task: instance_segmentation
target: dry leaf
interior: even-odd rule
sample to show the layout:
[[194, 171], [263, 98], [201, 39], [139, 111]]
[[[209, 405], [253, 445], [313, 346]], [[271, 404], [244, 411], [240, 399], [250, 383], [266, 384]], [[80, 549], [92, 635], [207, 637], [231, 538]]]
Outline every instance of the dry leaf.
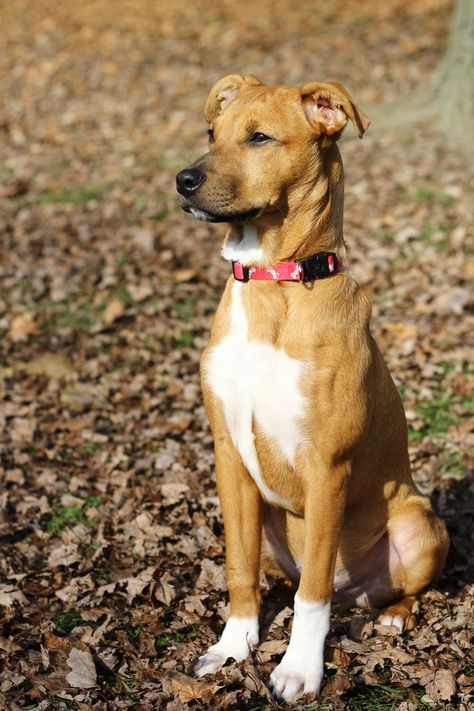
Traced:
[[142, 594], [145, 589], [154, 579], [154, 574], [157, 568], [150, 567], [140, 572], [138, 576], [126, 579], [126, 584], [127, 598], [130, 604], [136, 596]]
[[179, 501], [183, 496], [183, 495], [189, 491], [189, 487], [187, 485], [177, 482], [170, 482], [161, 486], [161, 493], [168, 503], [175, 503]]
[[174, 274], [174, 281], [179, 284], [190, 281], [195, 278], [197, 272], [193, 269], [179, 269]]
[[[216, 640], [228, 609], [223, 566], [224, 539], [222, 513], [217, 497], [212, 439], [199, 386], [199, 362], [222, 289], [232, 269], [219, 255], [224, 226], [203, 223], [181, 212], [175, 193], [175, 173], [204, 152], [202, 108], [221, 53], [233, 64], [265, 65], [265, 80], [300, 82], [306, 67], [330, 62], [332, 77], [340, 76], [363, 107], [397, 98], [397, 92], [424, 84], [448, 45], [448, 15], [455, 1], [326, 3], [279, 1], [276, 24], [274, 2], [259, 3], [257, 19], [248, 22], [250, 4], [127, 1], [67, 3], [67, 11], [51, 0], [38, 3], [5, 3], [0, 32], [0, 85], [8, 100], [0, 110], [1, 213], [0, 218], [0, 400], [0, 567], [3, 632], [0, 680], [0, 710], [27, 708], [134, 709], [172, 711], [276, 707], [265, 685], [289, 639], [293, 615], [294, 587], [269, 575], [263, 586], [262, 647], [245, 664], [232, 664], [187, 690], [175, 679], [182, 696], [201, 695], [191, 702], [182, 701], [166, 677], [171, 672], [190, 673], [195, 660]], [[474, 332], [471, 194], [469, 160], [434, 129], [378, 134], [376, 117], [362, 144], [349, 133], [339, 145], [346, 168], [344, 221], [349, 265], [372, 302], [372, 330], [409, 413], [410, 459], [416, 485], [432, 499], [448, 528], [452, 544], [440, 586], [421, 595], [418, 626], [400, 636], [381, 635], [372, 627], [375, 614], [335, 609], [326, 651], [333, 667], [346, 673], [330, 681], [327, 707], [338, 711], [362, 704], [359, 692], [343, 686], [365, 684], [362, 696], [386, 696], [387, 705], [410, 711], [424, 703], [470, 711], [473, 680], [467, 660], [472, 651], [472, 476], [472, 336]], [[97, 668], [97, 685], [88, 689], [68, 686], [66, 661], [72, 648], [89, 649]], [[436, 690], [434, 667], [451, 671], [457, 680], [456, 694], [446, 701], [451, 689]]]
[[29, 337], [38, 333], [38, 329], [34, 321], [34, 314], [31, 312], [27, 312], [20, 315], [13, 319], [9, 333], [10, 338], [15, 342], [26, 341]]
[[440, 669], [435, 671], [431, 680], [425, 686], [426, 693], [435, 701], [450, 701], [456, 694], [457, 689], [456, 678], [450, 669]]
[[333, 677], [330, 677], [324, 685], [324, 696], [335, 694], [341, 694], [352, 686], [350, 677], [348, 673], [343, 671], [337, 671]]
[[67, 567], [81, 560], [80, 559], [78, 545], [74, 542], [69, 544], [61, 544], [52, 549], [48, 557], [48, 565], [53, 568], [63, 566]]
[[107, 305], [102, 316], [103, 322], [108, 325], [110, 324], [118, 318], [123, 315], [125, 310], [125, 306], [123, 302], [117, 298], [113, 298]]
[[74, 646], [71, 650], [67, 659], [67, 665], [71, 668], [71, 672], [66, 675], [66, 680], [70, 686], [82, 689], [94, 688], [97, 684], [97, 675], [95, 665], [91, 654], [88, 649], [79, 649]]
[[15, 417], [13, 420], [10, 427], [10, 433], [12, 441], [17, 444], [32, 443], [36, 427], [36, 420], [32, 418]]
[[155, 587], [153, 593], [154, 597], [160, 602], [166, 605], [169, 605], [171, 601], [175, 599], [176, 595], [176, 591], [175, 588], [169, 581], [173, 579], [169, 573], [165, 573]]
[[225, 572], [223, 566], [217, 565], [214, 561], [205, 559], [201, 564], [201, 572], [196, 583], [196, 589], [209, 589], [215, 591], [222, 591], [226, 590]]
[[214, 682], [207, 683], [203, 680], [198, 680], [179, 672], [173, 672], [168, 675], [171, 681], [173, 691], [182, 702], [189, 702], [206, 698], [210, 699], [215, 692], [219, 690], [220, 685]]
[[13, 586], [6, 584], [2, 584], [4, 585], [0, 585], [0, 606], [8, 607], [12, 607], [16, 603], [23, 605], [28, 604], [28, 600], [21, 590], [18, 589]]
[[30, 374], [39, 375], [43, 375], [50, 378], [59, 379], [74, 373], [74, 368], [70, 360], [64, 354], [54, 353], [46, 353], [27, 363], [22, 364], [22, 369]]
[[339, 647], [326, 647], [325, 659], [329, 663], [336, 667], [344, 669], [348, 668], [351, 662], [351, 658], [348, 653], [343, 650]]

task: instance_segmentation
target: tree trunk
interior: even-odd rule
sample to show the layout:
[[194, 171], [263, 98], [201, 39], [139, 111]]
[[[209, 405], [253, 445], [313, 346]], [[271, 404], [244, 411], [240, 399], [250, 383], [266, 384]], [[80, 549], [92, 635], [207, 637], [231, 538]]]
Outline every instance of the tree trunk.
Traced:
[[438, 125], [447, 137], [463, 144], [468, 148], [474, 148], [474, 0], [459, 0], [454, 13], [452, 28], [446, 53], [429, 84], [416, 90], [405, 100], [401, 99], [388, 105], [381, 106], [375, 117], [375, 122], [382, 128], [402, 128], [422, 122], [431, 121]]

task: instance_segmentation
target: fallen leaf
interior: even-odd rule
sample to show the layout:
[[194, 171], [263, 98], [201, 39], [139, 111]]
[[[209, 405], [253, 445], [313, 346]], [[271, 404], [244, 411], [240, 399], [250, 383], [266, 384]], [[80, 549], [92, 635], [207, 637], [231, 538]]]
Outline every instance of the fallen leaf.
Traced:
[[161, 493], [168, 503], [175, 503], [179, 501], [183, 496], [183, 495], [189, 491], [189, 487], [187, 485], [177, 482], [172, 482], [161, 485]]
[[74, 543], [67, 544], [61, 544], [52, 549], [48, 557], [48, 565], [52, 567], [69, 566], [80, 561], [78, 545]]
[[8, 607], [12, 607], [16, 603], [23, 605], [28, 604], [28, 600], [25, 596], [22, 591], [10, 585], [6, 584], [4, 585], [0, 585], [0, 606]]
[[10, 429], [11, 440], [16, 444], [31, 444], [33, 440], [36, 427], [36, 420], [32, 418], [15, 417], [12, 422]]
[[183, 269], [177, 270], [174, 274], [174, 281], [179, 284], [190, 281], [195, 278], [196, 274], [196, 270], [189, 268], [191, 269]]
[[456, 678], [450, 669], [440, 669], [435, 671], [431, 680], [425, 686], [426, 693], [435, 701], [450, 701], [456, 694], [457, 689]]
[[214, 682], [207, 683], [204, 681], [196, 679], [179, 672], [174, 672], [169, 675], [173, 691], [181, 701], [186, 703], [195, 700], [199, 700], [206, 697], [210, 699], [213, 694], [220, 688], [220, 685]]
[[42, 375], [54, 379], [59, 379], [74, 373], [74, 368], [71, 362], [65, 355], [57, 353], [46, 353], [27, 363], [21, 364], [22, 369], [29, 374], [38, 375]]
[[157, 568], [150, 567], [140, 572], [138, 576], [126, 579], [126, 587], [128, 602], [131, 603], [137, 595], [141, 594], [145, 589], [154, 579], [154, 574]]
[[102, 316], [102, 319], [105, 324], [109, 325], [118, 318], [124, 314], [125, 310], [125, 305], [119, 298], [113, 298], [107, 305]]
[[166, 605], [169, 605], [171, 601], [175, 599], [176, 595], [176, 590], [174, 585], [171, 585], [169, 581], [173, 579], [169, 573], [165, 573], [155, 587], [154, 586], [153, 594], [156, 599]]
[[346, 672], [338, 670], [334, 676], [329, 678], [324, 685], [324, 696], [327, 696], [335, 694], [341, 694], [352, 686], [351, 680], [349, 674]]
[[82, 689], [94, 688], [97, 684], [97, 674], [94, 662], [91, 654], [89, 650], [73, 647], [71, 650], [67, 659], [67, 665], [71, 668], [71, 672], [66, 675], [66, 679], [70, 686]]
[[210, 589], [214, 591], [222, 591], [226, 590], [226, 585], [225, 572], [223, 566], [216, 564], [213, 560], [204, 559], [201, 564], [201, 572], [196, 583], [196, 589]]
[[27, 312], [20, 315], [13, 319], [8, 335], [14, 342], [26, 341], [29, 337], [38, 333], [38, 329], [34, 319], [34, 314], [31, 312]]

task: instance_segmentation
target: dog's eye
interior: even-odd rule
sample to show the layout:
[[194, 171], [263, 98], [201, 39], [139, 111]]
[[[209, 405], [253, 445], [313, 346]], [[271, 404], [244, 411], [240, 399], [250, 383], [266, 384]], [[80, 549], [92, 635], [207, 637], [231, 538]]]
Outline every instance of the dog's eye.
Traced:
[[248, 142], [253, 144], [257, 144], [260, 145], [268, 142], [273, 140], [273, 138], [261, 132], [255, 132], [249, 137]]
[[213, 129], [208, 129], [207, 134], [208, 132], [209, 143], [214, 143], [214, 133]]

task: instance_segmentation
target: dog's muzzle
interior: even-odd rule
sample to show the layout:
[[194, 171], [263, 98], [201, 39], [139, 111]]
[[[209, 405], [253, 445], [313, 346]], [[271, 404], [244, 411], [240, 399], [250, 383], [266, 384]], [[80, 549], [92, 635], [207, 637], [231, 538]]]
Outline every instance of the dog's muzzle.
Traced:
[[176, 176], [176, 185], [178, 193], [184, 197], [187, 198], [191, 197], [206, 180], [206, 176], [200, 168], [194, 167], [190, 168], [187, 168], [179, 172]]

